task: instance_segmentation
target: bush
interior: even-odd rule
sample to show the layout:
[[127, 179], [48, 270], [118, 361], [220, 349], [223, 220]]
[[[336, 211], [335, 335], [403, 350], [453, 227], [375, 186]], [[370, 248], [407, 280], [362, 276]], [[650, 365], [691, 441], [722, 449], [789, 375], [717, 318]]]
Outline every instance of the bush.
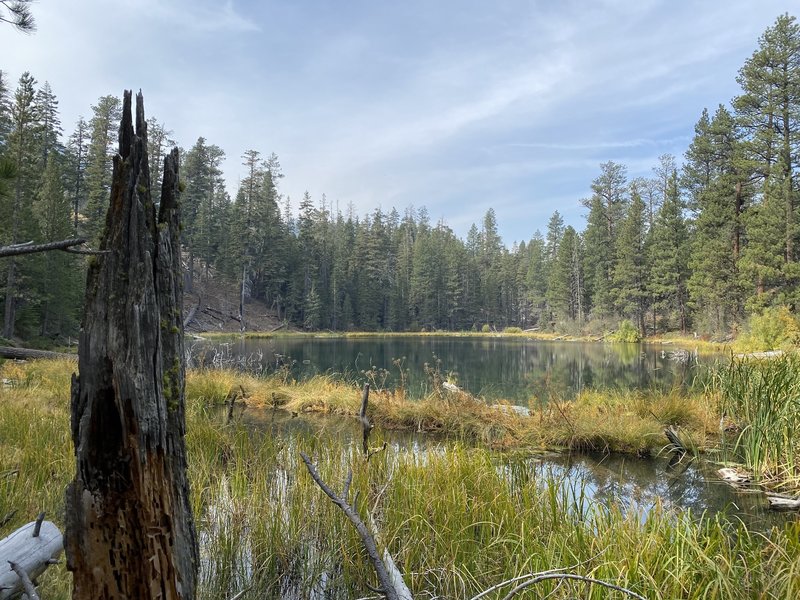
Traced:
[[519, 327], [507, 327], [504, 329], [504, 333], [513, 334], [517, 334], [522, 333], [522, 329]]
[[608, 339], [611, 341], [618, 342], [635, 343], [640, 341], [641, 337], [638, 329], [630, 320], [624, 320], [620, 322], [618, 330], [610, 335]]
[[488, 323], [483, 325], [481, 331], [484, 333], [489, 333], [491, 330], [490, 326]]
[[790, 349], [800, 343], [800, 323], [787, 306], [765, 308], [760, 314], [755, 314], [750, 317], [746, 333], [740, 337], [736, 344], [737, 349], [744, 351], [767, 351], [781, 349]]

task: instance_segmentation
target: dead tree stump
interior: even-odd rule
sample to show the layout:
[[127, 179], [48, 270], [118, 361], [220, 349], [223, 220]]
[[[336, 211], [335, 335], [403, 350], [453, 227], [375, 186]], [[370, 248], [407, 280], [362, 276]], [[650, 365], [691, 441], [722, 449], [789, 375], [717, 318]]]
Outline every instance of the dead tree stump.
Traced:
[[175, 149], [165, 160], [162, 193], [158, 217], [151, 197], [146, 128], [142, 94], [137, 94], [135, 132], [131, 115], [131, 92], [125, 91], [119, 137], [119, 154], [114, 157], [110, 203], [100, 249], [108, 251], [93, 258], [88, 270], [86, 296], [79, 350], [79, 376], [72, 376], [71, 426], [77, 466], [75, 479], [66, 492], [66, 522], [65, 545], [68, 569], [73, 572], [73, 598], [187, 599], [195, 596], [198, 555], [186, 474], [182, 300], [180, 277], [178, 155]]

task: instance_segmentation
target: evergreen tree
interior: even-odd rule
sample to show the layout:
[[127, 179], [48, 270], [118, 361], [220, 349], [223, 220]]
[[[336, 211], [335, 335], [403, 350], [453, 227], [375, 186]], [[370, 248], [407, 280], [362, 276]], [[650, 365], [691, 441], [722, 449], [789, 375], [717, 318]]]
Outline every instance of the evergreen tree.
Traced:
[[86, 180], [87, 200], [84, 231], [87, 238], [94, 242], [98, 241], [105, 224], [105, 218], [109, 200], [112, 166], [112, 158], [115, 152], [116, 133], [121, 114], [121, 105], [118, 98], [110, 95], [99, 98], [97, 104], [91, 107], [93, 114], [89, 124], [90, 140], [87, 152]]
[[527, 246], [527, 268], [525, 280], [528, 304], [529, 302], [532, 323], [542, 323], [545, 307], [547, 287], [548, 271], [545, 267], [546, 248], [544, 239], [538, 229]]
[[176, 146], [176, 142], [171, 138], [173, 131], [167, 129], [164, 123], [160, 123], [154, 116], [147, 119], [148, 149], [149, 168], [151, 179], [151, 193], [154, 204], [158, 207], [160, 201], [163, 173], [163, 161], [170, 148]]
[[627, 204], [626, 189], [626, 170], [624, 166], [613, 162], [608, 162], [601, 165], [601, 173], [592, 183], [593, 196], [582, 203], [590, 209], [585, 236], [585, 256], [586, 290], [590, 298], [590, 307], [593, 315], [600, 317], [612, 315], [614, 311], [613, 285], [612, 278], [616, 262], [616, 234]]
[[88, 200], [85, 182], [88, 163], [89, 127], [83, 117], [79, 117], [75, 130], [69, 139], [67, 147], [67, 155], [69, 163], [70, 177], [70, 192], [72, 201], [73, 234], [77, 236], [79, 225], [79, 215], [81, 210], [85, 209]]
[[629, 319], [637, 325], [642, 336], [646, 335], [645, 324], [648, 296], [647, 283], [648, 267], [645, 255], [645, 242], [646, 234], [645, 225], [647, 208], [636, 187], [632, 186], [631, 198], [625, 218], [621, 222], [616, 240], [616, 260], [612, 276], [613, 294], [617, 311], [624, 317]]
[[[41, 255], [42, 271], [36, 285], [40, 302], [39, 334], [45, 337], [64, 334], [73, 331], [77, 325], [81, 298], [82, 270], [78, 259], [73, 255], [60, 252], [48, 252]], [[72, 234], [71, 219], [71, 202], [65, 191], [62, 180], [62, 172], [55, 154], [51, 152], [48, 157], [41, 187], [35, 201], [35, 211], [43, 241], [54, 241], [68, 238]]]
[[549, 279], [546, 293], [548, 304], [552, 309], [554, 323], [563, 323], [569, 321], [582, 320], [584, 315], [583, 302], [582, 264], [583, 260], [580, 237], [572, 226], [567, 226], [561, 239], [556, 256], [549, 273]]
[[[756, 191], [753, 206], [746, 218], [748, 244], [742, 254], [742, 274], [751, 297], [749, 304], [754, 308], [777, 302], [793, 301], [798, 278], [796, 239], [798, 230], [795, 206], [798, 194], [797, 164], [800, 159], [800, 28], [793, 17], [782, 15], [760, 38], [759, 47], [741, 69], [737, 80], [742, 87], [742, 94], [735, 99], [736, 123], [741, 132], [743, 154], [753, 175]], [[777, 258], [774, 251], [781, 248]]]
[[656, 216], [652, 233], [652, 242], [648, 249], [650, 268], [648, 288], [652, 294], [655, 310], [660, 316], [665, 329], [669, 329], [676, 325], [685, 333], [688, 323], [687, 315], [689, 264], [689, 237], [687, 225], [683, 215], [683, 205], [678, 188], [677, 171], [669, 179], [668, 192]]
[[[6, 245], [39, 238], [34, 229], [34, 221], [31, 210], [37, 184], [40, 177], [40, 157], [37, 145], [37, 135], [40, 125], [35, 104], [35, 79], [27, 72], [21, 76], [15, 93], [11, 113], [12, 128], [8, 143], [8, 159], [12, 161], [15, 177], [13, 192], [3, 212], [7, 215], [6, 228], [3, 233], [3, 240]], [[25, 266], [31, 266], [37, 259], [23, 261], [11, 256], [7, 263], [3, 337], [12, 338], [15, 333], [16, 314], [17, 306], [22, 297], [20, 291], [32, 289], [26, 285], [27, 276]]]
[[41, 88], [37, 91], [34, 100], [34, 110], [37, 116], [39, 123], [36, 133], [37, 141], [41, 156], [39, 169], [43, 174], [50, 153], [55, 151], [60, 157], [64, 154], [64, 149], [60, 142], [62, 131], [58, 110], [58, 101], [48, 82], [45, 82]]
[[703, 326], [715, 332], [727, 331], [742, 316], [743, 302], [738, 271], [742, 245], [743, 231], [742, 216], [749, 202], [749, 175], [746, 162], [742, 158], [742, 148], [730, 112], [721, 105], [710, 122], [705, 111], [696, 127], [696, 135], [688, 151], [684, 177], [691, 196], [691, 207], [695, 210], [694, 237], [690, 259], [691, 274], [689, 281], [690, 300]]

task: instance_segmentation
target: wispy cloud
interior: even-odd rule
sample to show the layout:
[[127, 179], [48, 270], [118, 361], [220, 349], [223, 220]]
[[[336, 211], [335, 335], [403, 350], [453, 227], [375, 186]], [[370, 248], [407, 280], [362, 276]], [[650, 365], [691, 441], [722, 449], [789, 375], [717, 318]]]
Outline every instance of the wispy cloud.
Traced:
[[12, 79], [29, 69], [40, 81], [49, 80], [60, 100], [65, 131], [103, 94], [119, 94], [124, 87], [143, 88], [149, 112], [165, 122], [185, 148], [201, 135], [224, 148], [229, 157], [224, 166], [232, 192], [242, 173], [239, 156], [248, 148], [279, 153], [285, 172], [282, 190], [297, 199], [306, 189], [366, 213], [380, 206], [427, 205], [432, 216], [443, 216], [460, 235], [494, 205], [507, 239], [527, 239], [556, 207], [580, 226], [579, 198], [586, 195], [602, 161], [611, 159], [628, 164], [630, 175], [648, 174], [658, 155], [668, 151], [680, 157], [689, 142], [702, 107], [728, 101], [737, 92], [736, 71], [756, 46], [759, 33], [786, 9], [782, 0], [683, 3], [664, 0], [617, 0], [542, 2], [507, 0], [491, 4], [477, 0], [408, 0], [404, 3], [249, 0], [74, 0], [34, 4], [40, 30], [31, 37], [0, 30], [0, 56]]

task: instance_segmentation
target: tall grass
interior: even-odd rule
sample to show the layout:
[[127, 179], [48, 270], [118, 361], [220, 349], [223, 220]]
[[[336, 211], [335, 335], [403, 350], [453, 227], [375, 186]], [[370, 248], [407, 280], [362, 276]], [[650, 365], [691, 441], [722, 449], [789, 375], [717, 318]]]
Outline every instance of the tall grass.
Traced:
[[728, 365], [717, 367], [711, 388], [717, 393], [721, 413], [735, 431], [728, 446], [735, 458], [743, 461], [750, 470], [767, 481], [796, 485], [800, 482], [800, 438], [797, 434], [800, 429], [800, 359], [795, 353], [763, 361], [749, 358], [733, 358]]
[[[650, 598], [791, 598], [800, 595], [800, 525], [793, 523], [760, 535], [721, 517], [688, 516], [657, 507], [646, 514], [591, 502], [580, 482], [556, 479], [523, 452], [505, 453], [455, 441], [443, 441], [425, 451], [392, 446], [365, 463], [357, 445], [325, 433], [276, 435], [274, 427], [254, 428], [209, 404], [209, 398], [221, 398], [225, 385], [194, 380], [187, 402], [187, 441], [192, 501], [201, 546], [200, 599], [227, 599], [246, 589], [243, 598], [354, 598], [368, 595], [367, 586], [376, 583], [360, 542], [348, 521], [314, 484], [299, 458], [300, 449], [311, 455], [325, 481], [340, 491], [349, 469], [353, 472], [351, 493], [358, 511], [373, 510], [383, 537], [417, 598], [467, 598], [498, 582], [524, 573], [574, 565], [575, 572], [622, 585]], [[73, 366], [35, 363], [24, 366], [4, 365], [2, 375], [16, 383], [0, 392], [0, 472], [19, 471], [0, 500], [19, 512], [0, 531], [2, 537], [43, 509], [63, 526], [63, 488], [72, 476], [67, 381]], [[663, 400], [642, 396], [629, 409], [632, 415], [654, 412], [685, 424], [699, 416], [681, 405], [681, 399]], [[534, 597], [609, 599], [611, 592], [576, 583], [541, 582]], [[62, 565], [48, 569], [42, 597], [68, 598], [70, 577]], [[273, 398], [265, 390], [253, 391], [247, 400]], [[611, 416], [626, 400], [602, 408]], [[585, 398], [586, 405], [603, 405], [600, 398]]]

